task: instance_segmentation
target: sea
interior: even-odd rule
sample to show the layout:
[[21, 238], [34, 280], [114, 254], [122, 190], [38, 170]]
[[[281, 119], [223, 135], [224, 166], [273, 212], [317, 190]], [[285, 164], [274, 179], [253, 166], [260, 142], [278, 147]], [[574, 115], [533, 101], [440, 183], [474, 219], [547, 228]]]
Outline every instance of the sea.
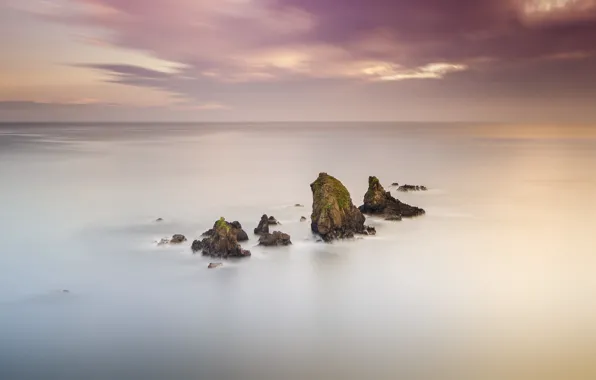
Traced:
[[[526, 125], [483, 123], [244, 123], [101, 124], [81, 123], [0, 124], [0, 380], [51, 379], [140, 379], [305, 380], [464, 379], [583, 380], [596, 378], [596, 125]], [[324, 171], [343, 182], [356, 206], [361, 205], [371, 175], [377, 176], [387, 191], [402, 201], [426, 209], [425, 216], [398, 222], [369, 217], [366, 223], [375, 227], [378, 234], [329, 244], [318, 242], [309, 225], [312, 206], [311, 183]], [[249, 258], [224, 260], [193, 254], [189, 245], [221, 217], [241, 223], [251, 239], [242, 246], [253, 253]], [[287, 247], [260, 247], [253, 232], [262, 214], [272, 215], [282, 223], [273, 229], [290, 234], [293, 244]], [[158, 246], [157, 240], [180, 233], [189, 238], [185, 244]], [[425, 185], [429, 191], [401, 192], [391, 183]], [[206, 268], [212, 261], [224, 263], [217, 269]]]

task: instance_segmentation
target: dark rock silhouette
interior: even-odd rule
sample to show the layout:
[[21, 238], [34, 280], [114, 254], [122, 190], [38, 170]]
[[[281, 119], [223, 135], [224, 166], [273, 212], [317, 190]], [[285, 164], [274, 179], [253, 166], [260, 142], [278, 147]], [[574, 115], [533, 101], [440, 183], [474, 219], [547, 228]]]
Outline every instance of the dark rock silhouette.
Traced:
[[413, 206], [404, 203], [391, 196], [390, 192], [386, 192], [377, 177], [371, 176], [369, 179], [369, 186], [364, 198], [364, 204], [359, 207], [360, 211], [365, 214], [372, 215], [384, 216], [386, 220], [401, 220], [402, 217], [413, 217], [422, 215], [426, 212], [423, 209]]
[[209, 269], [212, 269], [217, 268], [223, 266], [223, 263], [210, 263], [208, 266]]
[[326, 173], [320, 173], [317, 179], [310, 185], [313, 195], [313, 211], [311, 217], [311, 230], [325, 241], [328, 242], [335, 239], [352, 238], [356, 234], [371, 234], [374, 228], [369, 229], [364, 225], [365, 217], [360, 211], [352, 202], [349, 192], [340, 181]]
[[398, 188], [398, 191], [406, 192], [413, 191], [427, 191], [427, 189], [425, 186], [415, 185], [404, 184]]
[[160, 222], [163, 221], [163, 218], [158, 218], [157, 217], [156, 222]]
[[259, 239], [259, 245], [268, 246], [284, 246], [291, 245], [291, 238], [289, 234], [283, 233], [279, 231], [274, 231], [276, 232], [270, 233], [262, 234]]
[[265, 213], [261, 218], [258, 225], [254, 230], [254, 234], [258, 235], [263, 234], [269, 233], [269, 219], [268, 217]]
[[304, 207], [304, 205], [300, 204], [295, 204], [295, 207]]
[[222, 257], [226, 258], [231, 257], [245, 257], [251, 255], [250, 251], [242, 249], [238, 241], [238, 229], [232, 223], [226, 222], [224, 218], [222, 217], [215, 223], [214, 228], [208, 231], [203, 234], [204, 238], [201, 240], [195, 240], [192, 244], [191, 249], [195, 252], [202, 251], [203, 255], [207, 255], [215, 257]]
[[268, 224], [271, 225], [275, 225], [282, 224], [278, 222], [274, 216], [269, 216], [268, 220]]

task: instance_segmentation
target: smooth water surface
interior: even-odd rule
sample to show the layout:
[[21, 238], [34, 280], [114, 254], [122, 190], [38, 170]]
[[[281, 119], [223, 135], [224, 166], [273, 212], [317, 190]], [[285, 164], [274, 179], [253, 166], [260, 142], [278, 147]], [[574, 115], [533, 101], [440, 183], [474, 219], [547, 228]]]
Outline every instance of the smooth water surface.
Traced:
[[[0, 379], [325, 379], [468, 378], [483, 379], [584, 379], [596, 376], [596, 133], [595, 127], [428, 124], [331, 123], [263, 124], [0, 125]], [[345, 183], [355, 204], [361, 204], [369, 175], [374, 175], [401, 200], [427, 209], [424, 217], [395, 223], [369, 218], [378, 236], [329, 244], [317, 243], [300, 216], [310, 217], [312, 200], [309, 185], [323, 170]], [[208, 270], [207, 263], [218, 260], [191, 254], [190, 245], [157, 247], [155, 241], [178, 232], [195, 239], [219, 217], [240, 221], [252, 238], [244, 246], [254, 253], [249, 259], [225, 261], [223, 268]], [[260, 248], [251, 232], [263, 213], [276, 216], [295, 244], [282, 248]], [[388, 186], [393, 182], [427, 185], [430, 191], [403, 194]]]

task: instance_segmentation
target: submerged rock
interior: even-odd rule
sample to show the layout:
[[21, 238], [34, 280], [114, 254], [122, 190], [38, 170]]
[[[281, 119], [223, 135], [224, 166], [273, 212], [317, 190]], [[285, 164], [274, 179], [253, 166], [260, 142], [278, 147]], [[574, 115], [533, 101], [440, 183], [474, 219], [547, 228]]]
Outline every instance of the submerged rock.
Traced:
[[162, 222], [163, 220], [163, 218], [158, 218], [154, 221], [158, 222]]
[[304, 207], [304, 205], [300, 204], [295, 204], [295, 207]]
[[187, 239], [184, 235], [178, 234], [174, 234], [171, 239], [169, 238], [163, 238], [158, 242], [157, 243], [158, 246], [170, 244], [180, 244], [188, 240]]
[[231, 257], [245, 257], [251, 255], [250, 251], [244, 250], [238, 242], [238, 229], [234, 224], [227, 222], [222, 216], [215, 224], [213, 229], [203, 234], [204, 238], [201, 240], [195, 240], [192, 244], [191, 249], [195, 252], [202, 251], [203, 255], [207, 255], [215, 257], [222, 257], [226, 258]]
[[404, 184], [398, 188], [398, 191], [406, 192], [411, 191], [426, 191], [427, 189], [425, 186]]
[[300, 218], [301, 223], [302, 222], [308, 221], [307, 220], [307, 218], [303, 216]]
[[223, 266], [223, 263], [210, 263], [208, 266], [209, 269], [212, 269], [217, 268]]
[[311, 230], [327, 242], [337, 239], [354, 237], [354, 234], [369, 234], [367, 228], [364, 224], [365, 218], [361, 212], [352, 202], [349, 192], [340, 181], [326, 173], [320, 173], [318, 178], [310, 185], [313, 195], [313, 211], [311, 217]]
[[377, 177], [371, 176], [369, 179], [369, 186], [364, 198], [364, 204], [359, 207], [360, 211], [365, 214], [384, 216], [386, 220], [401, 220], [402, 217], [413, 217], [422, 215], [426, 212], [423, 209], [413, 206], [404, 203], [391, 196], [390, 192], [386, 192]]
[[269, 233], [269, 219], [268, 217], [265, 213], [261, 218], [258, 225], [254, 230], [254, 234], [259, 235]]
[[276, 231], [272, 233], [262, 234], [259, 240], [259, 245], [266, 246], [284, 246], [291, 245], [291, 238], [289, 234], [283, 233], [279, 231]]

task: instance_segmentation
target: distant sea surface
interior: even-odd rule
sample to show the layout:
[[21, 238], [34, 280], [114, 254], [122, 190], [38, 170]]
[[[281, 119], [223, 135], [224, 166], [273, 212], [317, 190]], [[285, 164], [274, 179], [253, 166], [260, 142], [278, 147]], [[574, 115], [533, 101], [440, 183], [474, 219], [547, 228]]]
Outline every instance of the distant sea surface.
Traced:
[[[226, 124], [0, 124], [0, 379], [324, 379], [596, 379], [596, 126], [536, 126], [485, 124], [359, 123], [242, 123]], [[321, 172], [327, 172], [345, 183], [356, 206], [361, 204], [371, 174], [400, 200], [426, 209], [426, 216], [396, 223], [368, 217], [378, 236], [329, 244], [317, 243], [301, 216], [310, 217], [312, 198], [309, 185]], [[191, 254], [190, 243], [221, 217], [240, 221], [252, 240], [242, 245], [253, 252], [249, 259], [224, 261], [223, 268], [207, 269], [208, 263], [220, 260]], [[262, 214], [274, 215], [282, 224], [277, 228], [292, 235], [292, 247], [260, 248], [252, 231]], [[188, 245], [158, 247], [154, 242], [178, 232], [189, 237]], [[400, 193], [389, 185], [394, 182], [428, 186], [427, 192]]]

